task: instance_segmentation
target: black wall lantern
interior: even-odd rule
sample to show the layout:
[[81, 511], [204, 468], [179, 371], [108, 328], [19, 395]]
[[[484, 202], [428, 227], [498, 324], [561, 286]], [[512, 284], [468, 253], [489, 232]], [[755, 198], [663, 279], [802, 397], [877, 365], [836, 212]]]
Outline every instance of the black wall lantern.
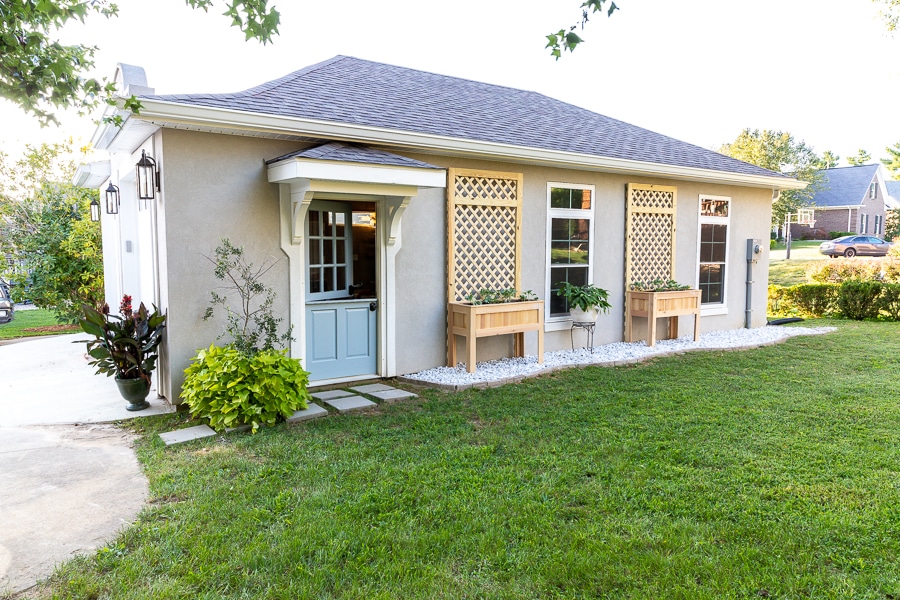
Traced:
[[105, 191], [106, 205], [106, 210], [107, 214], [118, 214], [119, 210], [120, 196], [119, 188], [110, 182]]
[[96, 197], [90, 201], [90, 216], [92, 222], [100, 222], [100, 204]]
[[155, 193], [159, 189], [159, 173], [157, 169], [155, 160], [151, 157], [146, 155], [146, 151], [142, 150], [142, 156], [136, 166], [137, 170], [137, 174], [138, 196], [140, 200], [153, 200], [155, 197]]

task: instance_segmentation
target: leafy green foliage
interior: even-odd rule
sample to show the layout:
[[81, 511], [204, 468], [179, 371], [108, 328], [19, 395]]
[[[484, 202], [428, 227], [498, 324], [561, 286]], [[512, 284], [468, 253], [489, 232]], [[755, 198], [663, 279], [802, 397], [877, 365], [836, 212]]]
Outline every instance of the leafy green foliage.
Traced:
[[158, 356], [158, 349], [165, 326], [166, 316], [161, 314], [155, 306], [151, 314], [142, 302], [136, 312], [132, 310], [131, 296], [125, 295], [120, 306], [120, 315], [111, 315], [107, 304], [99, 311], [87, 305], [83, 307], [84, 318], [79, 321], [79, 325], [87, 333], [93, 335], [94, 339], [87, 342], [88, 355], [92, 358], [90, 365], [96, 368], [96, 373], [123, 379], [143, 379], [149, 384]]
[[832, 240], [849, 235], [854, 235], [854, 232], [840, 231], [831, 231], [827, 233], [828, 240]]
[[802, 284], [786, 287], [770, 285], [768, 291], [768, 315], [773, 316], [794, 316], [808, 318], [813, 318], [834, 315], [837, 310], [837, 302], [840, 286], [836, 284], [823, 283], [821, 284]]
[[889, 31], [893, 31], [897, 29], [898, 23], [900, 23], [900, 0], [874, 0], [872, 1], [883, 6], [880, 12], [881, 17], [883, 18], [886, 26]]
[[483, 289], [465, 296], [465, 300], [474, 305], [493, 304], [497, 304], [513, 302], [537, 300], [537, 296], [530, 290], [520, 292], [514, 288], [506, 288], [499, 290]]
[[557, 296], [565, 297], [569, 308], [576, 307], [586, 312], [596, 309], [604, 313], [608, 312], [611, 306], [608, 300], [608, 291], [590, 284], [582, 286], [577, 286], [567, 282], [561, 282], [557, 290]]
[[773, 205], [772, 223], [779, 226], [784, 223], [785, 216], [810, 203], [821, 181], [821, 176], [818, 172], [822, 167], [822, 159], [803, 141], [796, 141], [789, 132], [752, 129], [747, 128], [743, 130], [733, 142], [723, 145], [718, 152], [776, 172], [785, 174], [810, 184], [805, 190], [783, 190]]
[[[900, 208], [894, 208], [886, 211], [884, 234], [885, 239], [890, 240], [896, 240], [900, 241]], [[900, 245], [895, 243], [894, 249], [900, 248]]]
[[844, 317], [856, 320], [872, 319], [878, 316], [880, 308], [879, 300], [882, 290], [882, 283], [877, 281], [869, 281], [849, 280], [841, 283], [837, 302], [838, 308]]
[[872, 161], [872, 157], [870, 153], [863, 149], [858, 149], [857, 155], [847, 158], [848, 164], [852, 166], [857, 166], [864, 165]]
[[838, 166], [841, 157], [829, 150], [826, 150], [822, 155], [819, 162], [818, 167], [820, 169], [829, 169], [834, 168]]
[[858, 258], [850, 259], [839, 258], [834, 260], [818, 261], [807, 270], [807, 275], [811, 281], [823, 283], [841, 283], [852, 280], [895, 282], [900, 283], [900, 260], [891, 257], [880, 259], [862, 259]]
[[887, 169], [891, 174], [894, 179], [900, 179], [900, 142], [897, 142], [892, 146], [885, 149], [888, 154], [888, 158], [881, 159], [882, 164], [884, 164]]
[[[203, 316], [204, 320], [212, 319], [216, 305], [223, 308], [226, 314], [226, 330], [218, 339], [226, 335], [230, 336], [232, 347], [249, 356], [261, 351], [273, 350], [277, 344], [286, 344], [292, 339], [291, 328], [281, 336], [277, 333], [283, 318], [273, 316], [275, 292], [263, 282], [263, 278], [275, 264], [274, 258], [257, 267], [245, 259], [243, 248], [232, 245], [228, 239], [222, 239], [221, 245], [216, 248], [215, 258], [205, 257], [214, 264], [214, 275], [218, 280], [226, 282], [225, 293], [211, 292], [210, 305]], [[230, 304], [229, 293], [237, 294], [237, 311]]]
[[220, 347], [212, 345], [208, 349], [200, 351], [185, 372], [186, 376], [181, 395], [194, 417], [208, 419], [211, 427], [218, 430], [250, 423], [255, 434], [260, 425], [272, 425], [298, 410], [306, 408], [310, 397], [306, 389], [309, 373], [302, 369], [299, 362], [286, 356], [284, 352], [272, 349], [258, 351], [250, 357], [233, 346]]
[[[12, 101], [46, 125], [57, 121], [53, 111], [74, 108], [83, 113], [93, 110], [102, 101], [113, 104], [114, 83], [85, 77], [94, 65], [96, 46], [80, 44], [64, 45], [55, 38], [56, 31], [71, 21], [83, 22], [93, 14], [109, 18], [117, 16], [118, 7], [108, 0], [3, 0], [0, 8], [0, 95]], [[224, 0], [226, 17], [244, 33], [247, 39], [254, 38], [263, 43], [268, 43], [277, 32], [280, 16], [276, 9], [268, 7], [268, 0]], [[185, 0], [189, 6], [206, 10], [217, 4], [217, 0]], [[125, 108], [132, 110], [140, 109], [135, 97], [125, 102]]]
[[879, 309], [887, 314], [891, 320], [900, 321], [900, 283], [882, 283], [882, 294], [878, 299]]
[[591, 14], [605, 10], [607, 14], [607, 17], [611, 17], [615, 10], [619, 8], [613, 0], [610, 0], [608, 7], [603, 6], [607, 0], [586, 0], [581, 4], [582, 15], [580, 21], [567, 28], [563, 28], [546, 36], [548, 41], [545, 47], [551, 49], [551, 56], [558, 60], [564, 51], [573, 52], [578, 45], [585, 41], [574, 32], [580, 27], [582, 31], [589, 20]]
[[633, 291], [648, 291], [652, 292], [673, 291], [681, 291], [691, 289], [691, 285], [683, 285], [672, 279], [667, 280], [655, 279], [649, 282], [645, 282], [637, 281], [630, 284], [629, 289]]
[[44, 144], [39, 147], [28, 146], [23, 157], [14, 163], [4, 154], [0, 153], [0, 251], [11, 258], [2, 273], [5, 278], [18, 284], [11, 289], [15, 301], [31, 300], [36, 306], [54, 310], [59, 321], [73, 323], [81, 316], [80, 307], [84, 305], [99, 306], [103, 299], [103, 268], [100, 223], [90, 221], [90, 202], [98, 197], [98, 191], [79, 188], [69, 183], [74, 172], [73, 150], [70, 142], [66, 144]]

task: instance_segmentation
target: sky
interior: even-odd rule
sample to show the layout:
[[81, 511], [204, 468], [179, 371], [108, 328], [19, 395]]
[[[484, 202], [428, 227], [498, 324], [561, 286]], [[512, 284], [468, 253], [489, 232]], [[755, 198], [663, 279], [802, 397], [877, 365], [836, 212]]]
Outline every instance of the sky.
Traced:
[[[588, 41], [555, 62], [544, 47], [546, 34], [577, 22], [581, 0], [457, 0], [437, 3], [420, 0], [388, 0], [348, 3], [326, 1], [273, 0], [282, 17], [279, 36], [269, 46], [249, 41], [221, 15], [222, 3], [208, 14], [187, 8], [183, 0], [118, 0], [120, 17], [108, 20], [98, 16], [66, 27], [60, 34], [62, 42], [98, 45], [94, 76], [111, 78], [118, 62], [142, 66], [157, 94], [240, 91], [339, 54], [534, 91], [712, 150], [736, 138], [743, 128], [784, 130], [821, 153], [828, 149], [845, 159], [863, 147], [876, 159], [886, 157], [885, 147], [900, 143], [900, 33], [890, 34], [878, 17], [878, 7], [869, 0], [616, 0], [620, 8], [610, 19], [598, 12], [580, 34]], [[94, 128], [91, 118], [64, 113], [61, 127], [43, 128], [8, 101], [0, 99], [0, 149], [14, 156], [26, 142], [59, 141], [70, 136], [89, 141]]]

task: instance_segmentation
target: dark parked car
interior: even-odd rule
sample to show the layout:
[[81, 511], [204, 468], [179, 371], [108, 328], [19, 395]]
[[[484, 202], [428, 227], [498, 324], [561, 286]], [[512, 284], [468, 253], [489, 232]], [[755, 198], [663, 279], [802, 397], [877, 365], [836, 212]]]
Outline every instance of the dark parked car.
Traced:
[[14, 314], [14, 304], [10, 298], [7, 287], [0, 285], [0, 324], [8, 323], [13, 320]]
[[853, 257], [857, 255], [864, 256], [885, 256], [893, 244], [872, 236], [862, 235], [852, 235], [838, 238], [834, 240], [825, 242], [820, 245], [819, 250], [821, 254], [828, 255], [833, 258], [839, 256]]

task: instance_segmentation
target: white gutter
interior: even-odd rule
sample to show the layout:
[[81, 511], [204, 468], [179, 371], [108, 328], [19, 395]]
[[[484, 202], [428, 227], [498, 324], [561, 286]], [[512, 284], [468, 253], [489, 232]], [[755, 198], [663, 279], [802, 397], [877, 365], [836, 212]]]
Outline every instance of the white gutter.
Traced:
[[100, 188], [105, 181], [110, 178], [111, 170], [110, 161], [100, 161], [78, 166], [71, 182], [77, 187], [96, 189]]
[[621, 159], [487, 142], [367, 126], [262, 114], [230, 109], [190, 106], [169, 101], [141, 99], [142, 106], [141, 113], [134, 118], [161, 125], [226, 128], [251, 133], [289, 134], [338, 140], [387, 144], [430, 153], [460, 154], [494, 160], [511, 160], [536, 164], [628, 174], [653, 175], [676, 179], [741, 185], [774, 189], [805, 189], [809, 183], [789, 178], [744, 174], [631, 160]]

